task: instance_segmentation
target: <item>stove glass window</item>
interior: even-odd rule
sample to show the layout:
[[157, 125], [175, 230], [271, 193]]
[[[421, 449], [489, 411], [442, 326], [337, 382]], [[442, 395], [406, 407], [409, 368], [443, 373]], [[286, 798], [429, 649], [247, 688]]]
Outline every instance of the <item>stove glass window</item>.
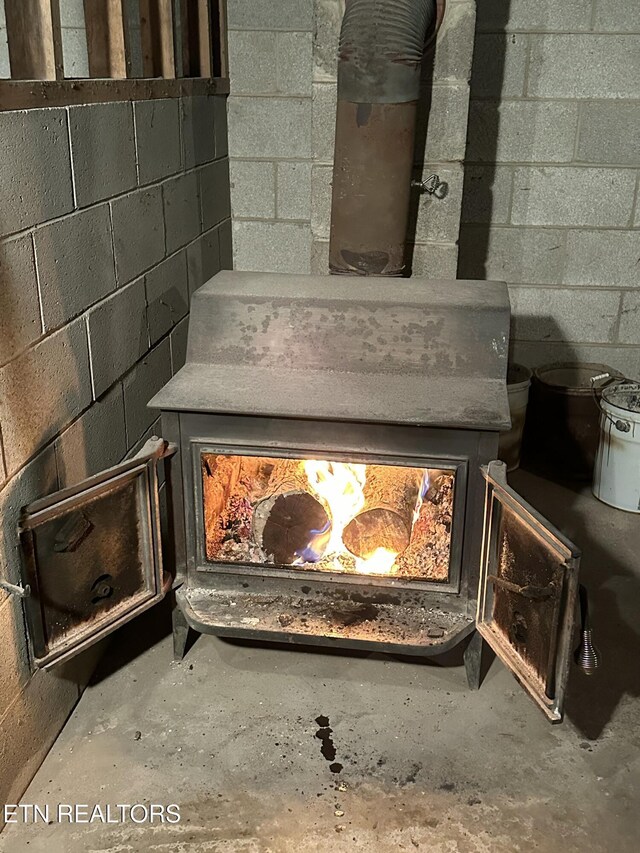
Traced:
[[307, 460], [205, 453], [201, 454], [205, 529], [205, 555], [208, 562], [260, 566], [290, 567], [307, 570], [383, 576], [446, 582], [449, 578], [449, 571], [455, 473], [450, 469], [350, 463], [312, 459]]

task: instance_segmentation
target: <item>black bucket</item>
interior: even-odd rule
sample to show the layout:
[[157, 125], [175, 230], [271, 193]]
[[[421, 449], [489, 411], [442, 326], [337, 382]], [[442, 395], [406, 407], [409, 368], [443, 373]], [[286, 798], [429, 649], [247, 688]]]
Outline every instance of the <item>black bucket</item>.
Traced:
[[[608, 383], [624, 378], [619, 372], [604, 364], [572, 362], [545, 365], [534, 369], [530, 397], [525, 438], [526, 458], [536, 467], [559, 479], [591, 481], [599, 440], [599, 424], [600, 412], [597, 404], [603, 389]], [[606, 376], [593, 384], [592, 378]]]

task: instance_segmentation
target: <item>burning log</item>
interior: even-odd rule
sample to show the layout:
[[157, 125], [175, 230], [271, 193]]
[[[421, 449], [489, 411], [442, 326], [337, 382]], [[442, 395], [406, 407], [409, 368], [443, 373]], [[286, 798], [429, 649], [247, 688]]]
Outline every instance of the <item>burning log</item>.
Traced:
[[367, 469], [367, 479], [363, 490], [365, 501], [364, 509], [350, 521], [343, 531], [343, 544], [356, 557], [367, 559], [379, 549], [384, 549], [398, 554], [405, 550], [410, 542], [415, 511], [421, 494], [425, 471], [413, 468], [399, 468], [381, 465], [369, 465]]
[[326, 509], [318, 498], [311, 494], [308, 480], [300, 460], [279, 460], [274, 467], [267, 488], [267, 496], [258, 502], [254, 510], [252, 532], [255, 543], [278, 565], [290, 565], [299, 560], [307, 562], [316, 562], [323, 556], [331, 533], [331, 520]]

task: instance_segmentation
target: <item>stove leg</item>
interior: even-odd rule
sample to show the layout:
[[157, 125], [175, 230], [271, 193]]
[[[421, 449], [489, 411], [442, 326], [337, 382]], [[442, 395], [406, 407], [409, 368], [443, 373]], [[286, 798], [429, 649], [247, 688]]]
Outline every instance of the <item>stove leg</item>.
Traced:
[[190, 627], [179, 605], [175, 603], [172, 613], [173, 640], [174, 660], [181, 661], [184, 657], [189, 635]]
[[464, 652], [463, 656], [469, 688], [473, 690], [479, 689], [481, 681], [482, 658], [483, 648], [483, 638], [479, 632], [475, 631], [471, 639]]

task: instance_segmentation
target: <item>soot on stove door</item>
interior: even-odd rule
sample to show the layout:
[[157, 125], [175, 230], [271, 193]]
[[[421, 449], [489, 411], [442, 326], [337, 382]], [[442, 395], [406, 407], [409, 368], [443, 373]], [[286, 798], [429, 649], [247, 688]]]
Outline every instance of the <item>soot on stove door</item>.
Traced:
[[203, 452], [201, 458], [205, 531], [205, 551], [208, 562], [299, 568], [307, 570], [447, 581], [449, 576], [455, 474], [453, 470], [324, 460], [230, 455]]

